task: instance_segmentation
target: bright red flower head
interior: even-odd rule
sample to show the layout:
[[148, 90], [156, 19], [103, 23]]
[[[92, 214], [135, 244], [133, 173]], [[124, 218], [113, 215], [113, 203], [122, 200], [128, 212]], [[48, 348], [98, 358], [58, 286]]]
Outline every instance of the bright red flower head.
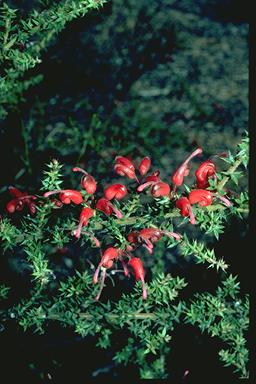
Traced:
[[81, 234], [82, 227], [87, 225], [90, 218], [94, 216], [95, 212], [94, 210], [89, 207], [84, 207], [86, 208], [83, 208], [80, 214], [79, 221], [78, 229], [73, 231], [73, 235], [79, 238]]
[[104, 190], [104, 195], [106, 199], [111, 200], [115, 198], [119, 200], [126, 196], [127, 192], [127, 189], [125, 185], [123, 184], [112, 184]]
[[143, 176], [147, 173], [151, 166], [151, 159], [148, 157], [146, 157], [142, 159], [138, 167], [138, 169], [140, 173], [141, 176]]
[[73, 170], [75, 172], [80, 172], [84, 173], [84, 177], [83, 175], [81, 179], [81, 184], [82, 188], [84, 188], [88, 194], [93, 194], [95, 193], [97, 188], [97, 184], [95, 180], [92, 176], [82, 169], [78, 167], [74, 167]]
[[210, 177], [216, 177], [216, 167], [214, 163], [210, 160], [207, 160], [201, 164], [197, 169], [195, 172], [196, 180], [196, 184], [198, 188], [204, 189], [208, 187], [209, 185], [209, 181], [208, 181]]
[[116, 165], [115, 163], [114, 169], [117, 174], [121, 176], [125, 176], [131, 179], [136, 179], [138, 182], [135, 172], [135, 168], [133, 164], [128, 158], [120, 156], [117, 156], [115, 159]]
[[12, 186], [9, 186], [9, 192], [12, 197], [14, 197], [13, 199], [9, 201], [6, 205], [6, 209], [8, 213], [13, 213], [16, 211], [22, 211], [25, 205], [27, 205], [30, 213], [35, 215], [36, 209], [36, 205], [34, 201], [38, 198], [36, 196], [30, 195], [26, 192], [22, 192], [20, 191], [16, 188]]
[[115, 161], [117, 166], [118, 165], [122, 165], [126, 167], [127, 167], [133, 171], [135, 171], [135, 168], [133, 164], [128, 158], [121, 156], [116, 156]]
[[129, 245], [127, 250], [134, 250], [137, 244], [138, 245], [142, 244], [148, 251], [151, 255], [153, 252], [153, 247], [154, 249], [153, 243], [159, 240], [163, 235], [164, 234], [168, 236], [169, 237], [173, 237], [178, 240], [182, 237], [178, 234], [174, 232], [170, 232], [166, 230], [161, 230], [157, 228], [145, 228], [137, 232], [138, 231], [133, 231], [129, 234], [127, 238], [130, 243], [131, 243], [131, 248]]
[[199, 147], [194, 151], [192, 153], [177, 169], [174, 173], [172, 177], [172, 180], [175, 186], [174, 190], [178, 187], [182, 185], [184, 180], [184, 177], [188, 175], [189, 174], [189, 170], [188, 165], [189, 161], [196, 156], [202, 153], [202, 148]]
[[145, 182], [137, 187], [137, 191], [140, 192], [149, 187], [151, 187], [150, 192], [153, 197], [157, 197], [168, 196], [170, 192], [170, 186], [166, 183], [162, 182], [160, 178], [159, 177], [160, 172], [159, 171], [155, 171], [154, 173], [146, 177]]
[[104, 198], [100, 198], [97, 202], [96, 205], [96, 209], [97, 209], [103, 212], [107, 215], [111, 215], [114, 212], [117, 217], [117, 218], [121, 219], [123, 215], [122, 214], [108, 199]]
[[143, 300], [146, 300], [147, 298], [147, 292], [144, 279], [145, 273], [142, 261], [139, 258], [135, 257], [134, 257], [129, 260], [128, 264], [133, 270], [135, 277], [136, 280], [141, 280], [143, 289], [142, 296]]
[[97, 284], [98, 280], [98, 276], [101, 269], [102, 271], [101, 278], [101, 282], [99, 291], [94, 301], [98, 301], [99, 299], [104, 286], [105, 276], [106, 278], [106, 270], [112, 267], [113, 264], [115, 260], [117, 260], [122, 253], [122, 251], [121, 250], [114, 247], [110, 247], [105, 250], [103, 254], [96, 270], [95, 271], [93, 278], [93, 284]]
[[190, 223], [192, 224], [196, 224], [196, 221], [189, 201], [188, 198], [184, 197], [180, 197], [176, 202], [176, 206], [179, 210], [180, 208], [181, 215], [185, 217], [185, 216], [189, 216], [190, 218]]
[[213, 199], [213, 195], [210, 191], [202, 189], [194, 189], [196, 190], [192, 190], [189, 194], [189, 197], [188, 197], [190, 204], [194, 204], [198, 203], [199, 205], [203, 207], [206, 206], [211, 205]]
[[48, 197], [54, 194], [59, 194], [59, 198], [63, 204], [70, 204], [71, 202], [77, 205], [81, 204], [83, 200], [82, 194], [78, 191], [74, 190], [70, 190], [69, 189], [65, 190], [55, 190], [44, 193], [43, 197]]
[[154, 184], [151, 189], [151, 194], [153, 197], [157, 197], [168, 196], [170, 192], [170, 186], [168, 184], [161, 181]]

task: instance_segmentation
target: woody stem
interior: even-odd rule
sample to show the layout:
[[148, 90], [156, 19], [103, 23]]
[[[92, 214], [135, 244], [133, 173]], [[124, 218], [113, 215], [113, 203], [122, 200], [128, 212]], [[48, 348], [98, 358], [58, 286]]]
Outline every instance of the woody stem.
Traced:
[[223, 190], [223, 189], [225, 185], [229, 180], [230, 178], [229, 176], [239, 167], [242, 162], [242, 159], [240, 158], [238, 158], [234, 163], [226, 172], [227, 175], [218, 183], [217, 188], [219, 190]]
[[[158, 316], [154, 313], [152, 312], [141, 312], [139, 313], [136, 312], [126, 315], [127, 317], [128, 318], [140, 320], [150, 319], [151, 320], [156, 320]], [[104, 318], [108, 321], [117, 321], [120, 317], [119, 315], [111, 313], [105, 313]], [[80, 314], [79, 312], [79, 317], [85, 319], [90, 320], [94, 320], [95, 316], [89, 313], [85, 312], [81, 312]], [[47, 315], [47, 319], [52, 320], [57, 320], [61, 321], [64, 319], [56, 313], [50, 313]], [[168, 313], [167, 312], [166, 317], [168, 317]]]

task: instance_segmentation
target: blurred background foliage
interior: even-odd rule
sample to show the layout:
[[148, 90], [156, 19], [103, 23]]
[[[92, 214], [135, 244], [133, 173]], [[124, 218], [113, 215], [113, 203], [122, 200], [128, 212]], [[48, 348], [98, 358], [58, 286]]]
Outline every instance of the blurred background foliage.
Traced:
[[[9, 111], [8, 116], [1, 122], [1, 167], [9, 163], [9, 173], [1, 180], [3, 184], [15, 183], [32, 186], [40, 182], [34, 177], [41, 172], [45, 163], [54, 157], [70, 165], [81, 163], [90, 171], [97, 169], [98, 176], [109, 170], [116, 154], [130, 155], [134, 158], [150, 154], [155, 165], [161, 169], [164, 176], [170, 175], [173, 170], [184, 158], [184, 152], [189, 152], [198, 144], [203, 146], [206, 157], [211, 154], [234, 149], [247, 125], [248, 52], [247, 43], [248, 27], [245, 14], [239, 10], [239, 1], [152, 0], [149, 5], [148, 0], [113, 0], [106, 3], [102, 9], [91, 12], [90, 16], [74, 20], [53, 40], [42, 58], [42, 62], [28, 72], [28, 76], [43, 75], [43, 81], [25, 92], [25, 101]], [[33, 9], [52, 4], [51, 1], [14, 1], [7, 1], [10, 6], [17, 7], [24, 15]]]

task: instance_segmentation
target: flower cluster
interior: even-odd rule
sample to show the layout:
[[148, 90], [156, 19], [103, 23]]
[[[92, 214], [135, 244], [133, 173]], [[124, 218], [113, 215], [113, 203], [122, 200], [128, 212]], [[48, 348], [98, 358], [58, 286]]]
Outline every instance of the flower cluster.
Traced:
[[36, 196], [30, 195], [26, 192], [22, 192], [18, 189], [10, 185], [8, 189], [10, 194], [13, 198], [6, 204], [6, 209], [8, 213], [13, 213], [16, 211], [22, 211], [26, 204], [28, 208], [30, 213], [33, 214], [36, 212], [36, 206], [35, 201], [37, 198]]
[[[80, 184], [82, 190], [70, 189], [57, 189], [45, 192], [41, 198], [46, 199], [50, 198], [55, 208], [60, 208], [64, 205], [76, 205], [81, 207], [77, 228], [71, 232], [78, 240], [82, 234], [87, 234], [100, 250], [101, 258], [93, 277], [93, 283], [97, 285], [99, 276], [101, 274], [100, 286], [96, 301], [100, 298], [107, 272], [117, 261], [121, 262], [123, 270], [125, 276], [129, 276], [129, 267], [133, 272], [136, 280], [140, 280], [142, 284], [142, 298], [147, 299], [147, 292], [144, 278], [145, 274], [142, 260], [133, 254], [138, 247], [142, 246], [152, 255], [154, 244], [164, 236], [180, 241], [182, 237], [179, 233], [153, 227], [131, 231], [127, 236], [127, 243], [119, 248], [110, 246], [102, 253], [100, 241], [93, 235], [84, 229], [99, 211], [108, 216], [113, 215], [119, 219], [123, 219], [123, 214], [117, 207], [117, 202], [125, 198], [129, 193], [127, 186], [122, 183], [113, 183], [104, 188], [103, 195], [95, 197], [97, 190], [97, 183], [93, 176], [80, 167], [74, 167], [72, 171], [82, 173]], [[216, 165], [209, 159], [201, 163], [195, 171], [195, 182], [187, 195], [177, 194], [177, 189], [183, 185], [184, 179], [190, 173], [189, 163], [194, 157], [202, 154], [202, 148], [199, 147], [191, 153], [175, 171], [171, 177], [171, 182], [167, 183], [160, 178], [160, 170], [154, 170], [148, 175], [151, 165], [150, 157], [144, 157], [137, 166], [127, 157], [119, 156], [115, 158], [114, 170], [116, 174], [136, 182], [135, 187], [131, 187], [133, 193], [140, 193], [147, 190], [153, 198], [159, 198], [166, 197], [173, 201], [173, 207], [178, 209], [181, 216], [188, 217], [191, 224], [196, 224], [195, 216], [191, 207], [196, 204], [202, 208], [212, 204], [214, 198], [218, 198], [227, 206], [232, 205], [226, 196], [219, 195], [217, 191], [208, 190], [210, 178], [216, 179]], [[36, 205], [35, 200], [40, 198], [21, 191], [14, 187], [9, 187], [9, 192], [13, 198], [6, 205], [7, 212], [12, 213], [23, 210], [24, 204], [28, 206], [30, 214], [36, 214]], [[51, 199], [54, 194], [58, 198]]]

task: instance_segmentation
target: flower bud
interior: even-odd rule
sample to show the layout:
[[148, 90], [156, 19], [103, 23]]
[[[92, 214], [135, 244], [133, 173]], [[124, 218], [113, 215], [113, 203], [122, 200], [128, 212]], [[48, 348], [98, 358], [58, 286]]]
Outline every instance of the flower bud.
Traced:
[[141, 175], [142, 176], [143, 176], [147, 173], [150, 168], [151, 164], [151, 159], [148, 157], [146, 157], [142, 159], [139, 165], [138, 169]]

